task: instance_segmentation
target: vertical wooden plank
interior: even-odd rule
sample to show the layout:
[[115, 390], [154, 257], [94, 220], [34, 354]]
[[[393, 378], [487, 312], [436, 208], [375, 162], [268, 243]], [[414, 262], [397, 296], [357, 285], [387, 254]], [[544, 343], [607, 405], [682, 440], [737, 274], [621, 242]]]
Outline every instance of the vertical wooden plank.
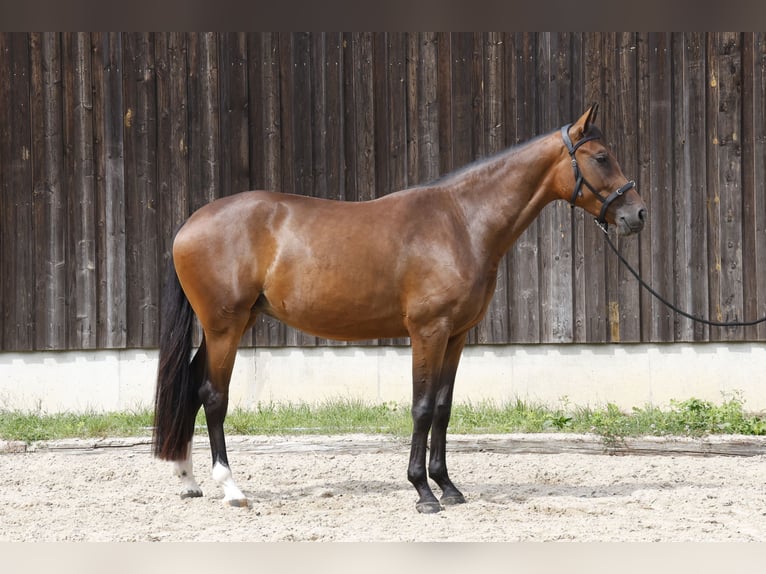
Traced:
[[187, 132], [188, 141], [189, 175], [188, 184], [189, 192], [189, 210], [191, 214], [208, 202], [206, 191], [203, 186], [201, 170], [202, 156], [202, 120], [203, 114], [202, 105], [202, 84], [201, 77], [203, 73], [201, 61], [201, 33], [189, 33], [187, 40], [187, 67], [188, 71], [187, 94], [188, 113], [187, 118], [188, 125]]
[[[11, 313], [14, 306], [11, 302], [13, 268], [14, 257], [11, 252], [12, 245], [11, 238], [11, 218], [10, 214], [12, 202], [10, 198], [11, 180], [3, 164], [0, 170], [0, 350], [15, 349], [15, 339], [11, 325]], [[8, 33], [0, 33], [0, 101], [10, 101], [10, 82], [5, 80], [10, 74], [12, 60]], [[11, 158], [10, 130], [4, 129], [0, 131], [0, 158]], [[10, 122], [10, 106], [2, 106], [0, 110], [0, 126], [7, 126]]]
[[[751, 96], [747, 101], [753, 108], [751, 134], [749, 139], [752, 143], [752, 173], [755, 220], [755, 267], [752, 271], [756, 277], [756, 294], [757, 304], [754, 316], [758, 318], [766, 316], [766, 114], [762, 113], [766, 95], [766, 33], [756, 32], [753, 39], [752, 88]], [[763, 341], [766, 337], [766, 322], [758, 325], [756, 333], [749, 332], [748, 336]]]
[[449, 98], [449, 93], [439, 91], [443, 78], [439, 68], [439, 56], [441, 49], [436, 35], [431, 33], [411, 33], [407, 39], [407, 123], [409, 132], [407, 153], [408, 163], [408, 185], [413, 186], [436, 179], [441, 171], [440, 162], [440, 129], [446, 129], [439, 123], [439, 102], [444, 98]]
[[[617, 53], [616, 33], [605, 33], [602, 38], [603, 44], [601, 57], [603, 101], [600, 108], [599, 121], [606, 138], [610, 141], [615, 125], [616, 105], [619, 91], [618, 80], [620, 73], [617, 69], [619, 60]], [[611, 342], [621, 342], [621, 315], [619, 281], [620, 262], [607, 253], [605, 257], [606, 275], [605, 280], [606, 294], [607, 340]]]
[[[676, 79], [673, 91], [674, 199], [673, 203], [675, 236], [674, 263], [676, 304], [683, 309], [703, 317], [707, 317], [707, 269], [705, 212], [705, 108], [705, 65], [703, 35], [699, 33], [673, 34], [672, 50], [673, 58], [673, 75]], [[695, 341], [707, 339], [707, 327], [677, 314], [674, 318], [674, 341]]]
[[455, 85], [454, 71], [453, 34], [448, 32], [442, 32], [435, 35], [434, 39], [437, 47], [436, 56], [435, 74], [436, 84], [438, 95], [436, 121], [438, 128], [439, 167], [437, 174], [442, 175], [450, 172], [455, 169], [453, 149], [454, 145], [454, 127], [453, 123], [454, 107], [453, 89]]
[[172, 156], [178, 153], [178, 146], [174, 145], [172, 134], [172, 109], [171, 98], [172, 88], [170, 38], [170, 33], [156, 33], [154, 37], [154, 61], [156, 88], [157, 138], [157, 173], [156, 177], [158, 220], [159, 224], [158, 231], [158, 271], [161, 282], [159, 305], [162, 309], [163, 299], [165, 274], [171, 256], [172, 242], [176, 226], [174, 220], [174, 209], [172, 194]]
[[228, 195], [245, 191], [250, 189], [250, 172], [248, 142], [248, 100], [247, 77], [248, 61], [246, 36], [241, 33], [221, 33], [220, 38], [220, 90], [221, 122], [220, 151], [222, 167], [221, 186], [221, 195]]
[[3, 33], [0, 37], [0, 69], [3, 73], [0, 88], [0, 100], [7, 103], [0, 112], [0, 125], [6, 126], [0, 135], [0, 153], [4, 159], [2, 172], [0, 176], [0, 222], [2, 226], [0, 244], [0, 295], [4, 299], [0, 305], [0, 349], [26, 351], [34, 349], [34, 339], [36, 292], [30, 286], [34, 285], [34, 247], [32, 178], [32, 138], [30, 118], [30, 84], [31, 80], [29, 39], [26, 33]]
[[442, 170], [449, 171], [459, 169], [472, 162], [476, 158], [472, 148], [473, 136], [473, 102], [472, 67], [473, 35], [469, 33], [451, 33], [450, 37], [451, 91], [451, 113], [449, 119], [451, 126], [451, 139], [448, 149], [442, 149], [442, 154], [449, 154], [449, 162], [442, 162]]
[[343, 173], [345, 168], [343, 158], [343, 108], [342, 104], [343, 84], [343, 51], [342, 47], [343, 39], [340, 33], [326, 34], [323, 44], [324, 54], [324, 76], [323, 81], [325, 118], [324, 122], [325, 134], [321, 145], [325, 163], [324, 182], [324, 197], [339, 199], [343, 197]]
[[[742, 113], [741, 138], [741, 184], [742, 206], [742, 254], [743, 302], [742, 319], [747, 320], [755, 319], [759, 312], [758, 303], [757, 274], [753, 272], [757, 265], [757, 203], [755, 190], [753, 149], [755, 140], [753, 130], [756, 112], [753, 105], [755, 50], [754, 33], [742, 33], [741, 38], [741, 107]], [[745, 341], [757, 337], [757, 326], [742, 328], [739, 332]]]
[[221, 104], [219, 93], [220, 70], [219, 65], [217, 33], [206, 33], [201, 36], [200, 47], [200, 67], [201, 111], [202, 115], [200, 140], [201, 150], [201, 184], [208, 202], [215, 200], [221, 196], [220, 152], [221, 148], [220, 131], [220, 120]]
[[[709, 85], [707, 117], [709, 129], [708, 140], [708, 172], [710, 241], [709, 246], [711, 275], [710, 282], [712, 316], [725, 321], [742, 317], [743, 301], [741, 270], [741, 200], [740, 179], [741, 129], [739, 125], [740, 103], [737, 95], [741, 65], [737, 34], [715, 34], [708, 35]], [[711, 328], [712, 340], [731, 340], [737, 337], [735, 328]]]
[[[15, 350], [17, 344], [14, 329], [15, 320], [10, 319], [14, 308], [12, 301], [12, 279], [14, 275], [13, 265], [15, 260], [12, 250], [12, 226], [11, 207], [13, 203], [11, 196], [12, 183], [7, 169], [0, 169], [0, 350]], [[10, 82], [6, 80], [10, 74], [12, 58], [8, 33], [0, 33], [0, 101], [10, 101]], [[11, 146], [11, 131], [3, 128], [0, 132], [0, 158], [8, 158], [12, 157]], [[0, 111], [0, 126], [6, 126], [10, 124], [11, 106], [1, 106]]]
[[[615, 41], [616, 71], [614, 82], [616, 87], [615, 98], [609, 130], [605, 136], [607, 145], [611, 147], [627, 178], [634, 179], [638, 178], [637, 119], [637, 55], [636, 36], [633, 32], [616, 35]], [[627, 269], [610, 255], [613, 272], [617, 278], [616, 293], [612, 293], [612, 300], [618, 301], [619, 313], [619, 340], [623, 342], [639, 342], [641, 338], [640, 313], [640, 286]], [[639, 241], [636, 236], [618, 239], [619, 251], [638, 269], [639, 267]]]
[[307, 33], [292, 33], [285, 37], [281, 52], [283, 57], [283, 79], [282, 92], [283, 96], [282, 123], [285, 134], [289, 134], [289, 142], [283, 153], [283, 172], [290, 175], [290, 185], [284, 179], [284, 188], [300, 195], [313, 195], [313, 170], [312, 143], [314, 128], [312, 124], [312, 105], [313, 99], [311, 78], [309, 37]]
[[104, 204], [105, 198], [105, 168], [106, 162], [105, 129], [106, 120], [104, 114], [104, 73], [105, 69], [104, 50], [104, 33], [95, 32], [90, 35], [92, 85], [93, 127], [94, 203], [95, 217], [95, 268], [97, 285], [96, 298], [97, 309], [96, 328], [97, 346], [101, 349], [106, 347], [105, 269], [106, 265], [105, 220]]
[[102, 62], [99, 68], [100, 87], [103, 97], [98, 99], [104, 120], [103, 129], [102, 162], [103, 179], [102, 188], [99, 193], [99, 214], [101, 234], [100, 245], [103, 249], [103, 258], [98, 259], [103, 266], [99, 271], [100, 291], [100, 304], [103, 320], [101, 342], [107, 348], [125, 348], [127, 342], [126, 217], [124, 136], [122, 73], [123, 75], [123, 43], [120, 33], [105, 33], [99, 37], [99, 52]]
[[[489, 156], [497, 153], [505, 148], [504, 89], [504, 71], [506, 67], [504, 43], [504, 34], [491, 32], [481, 39], [485, 44], [482, 66], [484, 89], [483, 95], [484, 123], [480, 131], [483, 141], [483, 154]], [[501, 343], [509, 340], [508, 323], [508, 258], [504, 257], [500, 262], [497, 273], [497, 281], [494, 294], [485, 318], [477, 327], [476, 342], [481, 343]]]
[[373, 72], [372, 62], [373, 56], [373, 45], [371, 33], [363, 33], [354, 36], [352, 53], [353, 57], [354, 95], [355, 132], [354, 137], [354, 144], [357, 149], [356, 164], [355, 198], [357, 201], [374, 199], [376, 195], [375, 188], [375, 128]]
[[[649, 183], [651, 191], [649, 206], [652, 224], [649, 228], [652, 244], [651, 255], [653, 264], [652, 275], [652, 283], [655, 289], [671, 300], [675, 297], [673, 275], [674, 277], [672, 252], [667, 247], [673, 244], [672, 168], [671, 79], [669, 35], [665, 33], [649, 34], [650, 98], [650, 112], [649, 139], [652, 156]], [[649, 309], [652, 319], [651, 341], [672, 341], [674, 317], [671, 311], [654, 298]]]
[[[728, 320], [743, 320], [744, 301], [742, 269], [742, 251], [743, 247], [742, 228], [742, 137], [741, 116], [742, 112], [741, 91], [742, 72], [741, 35], [737, 33], [721, 33], [717, 47], [719, 51], [719, 70], [718, 74], [719, 92], [718, 136], [717, 149], [719, 157], [719, 168], [721, 219], [721, 241], [720, 245], [722, 270], [721, 279], [721, 304], [723, 316]], [[742, 328], [727, 328], [721, 335], [724, 340], [736, 340], [741, 338]]]
[[158, 303], [159, 299], [158, 254], [158, 233], [156, 176], [157, 172], [155, 76], [153, 38], [148, 34], [128, 34], [124, 46], [124, 61], [125, 65], [123, 77], [124, 103], [124, 126], [126, 170], [125, 186], [131, 193], [126, 194], [126, 205], [127, 257], [126, 261], [128, 324], [127, 345], [139, 348], [158, 345], [159, 325]]
[[[586, 307], [587, 293], [592, 287], [586, 280], [586, 260], [590, 258], [585, 251], [585, 228], [593, 225], [587, 220], [583, 211], [578, 209], [573, 209], [571, 214], [572, 228], [572, 272], [573, 342], [582, 343], [587, 341], [589, 320]], [[573, 33], [572, 38], [572, 72], [571, 93], [572, 105], [569, 116], [562, 118], [562, 125], [572, 122], [586, 109], [587, 105], [585, 92], [586, 78], [585, 42], [589, 34], [583, 33]]]
[[312, 93], [311, 118], [312, 130], [310, 139], [312, 163], [312, 185], [311, 194], [318, 197], [327, 198], [329, 194], [327, 177], [328, 159], [328, 128], [327, 121], [329, 113], [327, 82], [328, 50], [328, 33], [314, 33], [309, 36], [309, 54], [308, 58], [309, 66], [310, 82]]
[[[510, 326], [511, 343], [540, 343], [540, 329], [538, 249], [539, 221], [535, 220], [520, 237], [510, 252], [509, 266], [510, 270], [509, 284]], [[526, 141], [538, 134], [536, 115], [538, 69], [535, 61], [537, 37], [534, 33], [524, 33], [516, 36], [516, 53], [518, 64], [515, 87], [517, 102], [515, 120], [516, 127], [515, 132], [519, 141]]]
[[390, 89], [387, 33], [380, 32], [372, 34], [372, 63], [371, 61], [374, 111], [373, 123], [375, 127], [373, 148], [374, 152], [375, 180], [374, 186], [376, 198], [391, 192], [390, 174], [389, 163], [390, 159], [391, 137], [389, 119], [392, 111], [390, 107], [389, 96]]
[[[400, 190], [409, 186], [407, 175], [407, 110], [406, 103], [407, 99], [406, 84], [406, 35], [402, 33], [386, 33], [387, 64], [386, 77], [388, 105], [383, 119], [387, 124], [388, 142], [387, 157], [387, 187], [383, 189], [378, 188], [378, 194], [388, 193]], [[379, 76], [376, 81], [381, 81]]]
[[160, 310], [163, 306], [164, 284], [172, 252], [172, 246], [176, 231], [189, 215], [188, 164], [188, 149], [187, 126], [188, 114], [186, 92], [187, 71], [186, 62], [186, 45], [184, 35], [179, 33], [159, 33], [154, 35], [154, 63], [156, 83], [157, 133], [157, 177], [156, 184], [158, 199], [159, 236], [158, 241], [158, 275], [161, 287], [159, 294]]
[[[541, 342], [571, 342], [573, 338], [573, 284], [571, 208], [567, 203], [558, 201], [549, 205], [541, 212], [539, 227], [541, 231], [539, 239], [540, 276]], [[538, 83], [539, 100], [544, 103], [539, 109], [541, 133], [551, 131], [571, 121], [572, 112], [568, 95], [570, 88], [570, 43], [568, 34], [542, 33], [538, 45], [538, 64], [542, 74], [548, 77], [550, 81]]]
[[96, 294], [96, 214], [93, 128], [94, 124], [91, 67], [91, 45], [89, 33], [78, 33], [72, 38], [73, 60], [73, 91], [72, 95], [73, 113], [73, 132], [71, 140], [73, 147], [73, 175], [72, 198], [78, 198], [71, 204], [72, 216], [72, 238], [74, 249], [73, 269], [74, 273], [74, 316], [70, 321], [70, 346], [79, 349], [89, 349], [97, 347], [97, 330], [96, 325], [98, 308]]
[[40, 116], [40, 123], [33, 123], [33, 142], [40, 151], [40, 168], [34, 171], [35, 204], [34, 211], [35, 247], [35, 287], [38, 297], [35, 318], [37, 328], [35, 334], [35, 346], [36, 350], [66, 349], [66, 262], [65, 258], [66, 236], [66, 195], [63, 165], [62, 89], [60, 35], [53, 33], [32, 36], [32, 65], [33, 83], [40, 86], [39, 94], [33, 95], [33, 104]]
[[[609, 333], [606, 261], [604, 240], [599, 229], [593, 224], [592, 216], [580, 210], [576, 210], [576, 220], [583, 229], [583, 247], [584, 267], [582, 277], [582, 290], [585, 300], [586, 341], [591, 343], [609, 342]], [[605, 35], [600, 33], [586, 34], [584, 49], [584, 75], [585, 79], [584, 100], [585, 108], [596, 102], [603, 104], [606, 100], [602, 53], [604, 49]], [[598, 118], [597, 123], [603, 127], [603, 118]], [[578, 110], [574, 116], [578, 116], [583, 112]]]

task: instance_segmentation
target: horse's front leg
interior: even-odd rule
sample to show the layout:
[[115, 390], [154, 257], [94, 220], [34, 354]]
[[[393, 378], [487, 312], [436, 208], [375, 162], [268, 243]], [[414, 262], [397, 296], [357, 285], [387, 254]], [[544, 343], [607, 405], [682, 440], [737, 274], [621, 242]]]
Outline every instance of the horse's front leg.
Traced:
[[446, 434], [451, 414], [455, 378], [459, 362], [466, 338], [467, 332], [449, 339], [440, 378], [439, 387], [436, 394], [434, 414], [431, 431], [431, 443], [428, 474], [438, 485], [442, 491], [441, 504], [446, 506], [464, 503], [465, 499], [463, 495], [455, 486], [449, 478], [446, 462]]
[[412, 345], [413, 375], [413, 396], [412, 409], [413, 429], [410, 458], [408, 468], [408, 479], [415, 488], [419, 496], [416, 506], [417, 511], [421, 513], [438, 513], [442, 508], [429, 486], [425, 463], [428, 439], [434, 415], [436, 392], [448, 337], [446, 330], [437, 327], [425, 329], [410, 329]]

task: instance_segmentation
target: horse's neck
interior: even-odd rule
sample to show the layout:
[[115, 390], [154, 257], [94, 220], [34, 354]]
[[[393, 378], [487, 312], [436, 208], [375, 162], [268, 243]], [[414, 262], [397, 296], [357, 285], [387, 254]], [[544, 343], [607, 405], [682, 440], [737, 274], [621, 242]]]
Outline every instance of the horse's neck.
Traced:
[[558, 196], [549, 188], [550, 169], [558, 158], [559, 149], [547, 137], [510, 151], [466, 173], [454, 186], [454, 196], [461, 205], [477, 248], [499, 260], [527, 227], [531, 224], [545, 206]]

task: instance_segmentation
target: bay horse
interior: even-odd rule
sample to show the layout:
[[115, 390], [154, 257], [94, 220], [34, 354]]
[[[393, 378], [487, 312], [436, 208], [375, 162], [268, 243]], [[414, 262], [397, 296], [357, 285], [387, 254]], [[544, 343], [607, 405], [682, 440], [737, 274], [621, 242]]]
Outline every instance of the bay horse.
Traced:
[[[345, 202], [264, 191], [245, 192], [215, 200], [192, 214], [175, 235], [162, 313], [159, 367], [155, 401], [154, 456], [174, 462], [174, 471], [182, 483], [181, 497], [203, 496], [192, 472], [191, 446], [196, 414], [204, 406], [212, 455], [212, 475], [223, 490], [224, 502], [237, 507], [251, 504], [234, 481], [227, 456], [223, 425], [227, 410], [229, 385], [239, 341], [260, 312], [316, 336], [341, 340], [410, 337], [412, 352], [412, 435], [407, 477], [417, 491], [417, 511], [430, 514], [466, 500], [448, 476], [445, 453], [456, 371], [468, 331], [482, 319], [493, 295], [500, 259], [548, 203], [562, 198], [598, 217], [602, 225], [614, 224], [622, 236], [641, 231], [647, 212], [633, 182], [628, 182], [593, 122], [598, 109], [595, 103], [574, 123], [466, 167], [431, 183], [363, 202]], [[204, 334], [199, 348], [191, 359], [193, 317], [196, 313]], [[428, 483], [429, 476], [443, 494], [438, 501]], [[428, 473], [425, 466], [429, 430], [431, 436]]]

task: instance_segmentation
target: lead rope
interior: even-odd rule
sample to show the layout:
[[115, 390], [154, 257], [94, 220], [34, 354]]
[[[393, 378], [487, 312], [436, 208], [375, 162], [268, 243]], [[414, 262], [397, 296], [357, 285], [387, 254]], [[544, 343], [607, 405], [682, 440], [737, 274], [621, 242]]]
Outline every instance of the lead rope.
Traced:
[[667, 300], [658, 293], [641, 278], [639, 274], [619, 251], [610, 239], [606, 228], [597, 222], [599, 228], [604, 232], [604, 236], [609, 246], [628, 270], [638, 281], [640, 285], [666, 306], [675, 312], [691, 320], [711, 326], [720, 327], [737, 327], [752, 326], [766, 321], [766, 317], [751, 321], [719, 322], [697, 317], [679, 308], [675, 305]]

